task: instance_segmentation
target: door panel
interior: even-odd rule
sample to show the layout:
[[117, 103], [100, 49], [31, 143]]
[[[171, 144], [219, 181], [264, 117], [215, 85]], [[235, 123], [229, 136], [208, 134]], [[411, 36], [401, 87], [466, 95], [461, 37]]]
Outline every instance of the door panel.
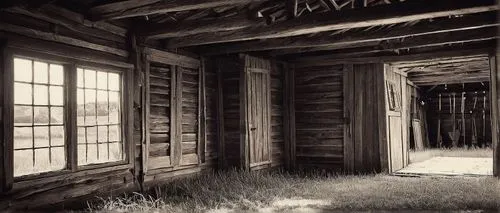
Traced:
[[271, 114], [270, 93], [270, 73], [271, 67], [269, 61], [253, 57], [246, 56], [246, 65], [245, 69], [246, 83], [246, 99], [247, 105], [245, 108], [245, 112], [247, 119], [247, 143], [249, 159], [249, 167], [257, 169], [271, 165], [271, 147], [270, 132], [271, 128], [270, 123]]

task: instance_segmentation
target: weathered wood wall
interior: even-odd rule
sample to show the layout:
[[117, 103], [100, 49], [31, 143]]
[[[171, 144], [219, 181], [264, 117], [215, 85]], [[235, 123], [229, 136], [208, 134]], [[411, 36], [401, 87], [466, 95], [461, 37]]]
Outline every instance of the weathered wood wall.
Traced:
[[341, 170], [343, 166], [344, 109], [343, 104], [343, 65], [334, 65], [330, 66], [313, 66], [297, 67], [295, 71], [295, 103], [296, 137], [296, 158], [297, 168], [301, 169], [320, 168], [337, 170]]
[[221, 167], [225, 168], [232, 167], [240, 167], [241, 158], [240, 157], [240, 130], [241, 132], [240, 123], [240, 84], [241, 72], [243, 66], [238, 56], [227, 56], [229, 57], [217, 58], [217, 71], [219, 76], [220, 74], [221, 84], [219, 90], [221, 90], [222, 100], [222, 112], [223, 126], [222, 141], [220, 141], [224, 150], [218, 155], [223, 157], [223, 161]]
[[346, 133], [344, 155], [345, 170], [349, 172], [378, 172], [387, 170], [388, 160], [388, 148], [386, 136], [386, 121], [384, 68], [382, 64], [356, 64], [354, 65], [345, 65], [344, 88], [344, 94], [346, 114]]
[[[6, 184], [6, 176], [8, 168], [1, 166], [2, 188], [5, 192], [0, 195], [0, 210], [34, 208], [44, 205], [58, 205], [64, 202], [79, 201], [122, 191], [139, 190], [141, 185], [149, 186], [178, 177], [189, 175], [212, 169], [217, 158], [216, 117], [217, 78], [214, 69], [204, 70], [201, 59], [159, 51], [144, 47], [123, 28], [103, 22], [94, 22], [87, 20], [81, 15], [48, 4], [37, 10], [25, 10], [18, 7], [0, 11], [0, 41], [6, 40], [9, 47], [35, 54], [43, 60], [46, 54], [52, 58], [74, 60], [108, 69], [126, 70], [124, 76], [125, 102], [131, 105], [123, 107], [129, 116], [130, 120], [125, 119], [124, 123], [127, 127], [124, 137], [128, 145], [128, 163], [103, 168], [80, 170], [41, 177], [11, 179], [11, 185]], [[4, 109], [3, 88], [12, 85], [6, 82], [2, 72], [0, 95], [2, 103], [2, 118], [11, 116]], [[10, 144], [12, 140], [4, 141], [3, 129], [8, 128], [8, 124], [2, 122], [1, 141], [4, 145]], [[176, 120], [182, 125], [173, 135], [172, 126]], [[8, 158], [2, 157], [0, 165], [9, 165]], [[172, 155], [172, 148], [176, 149], [180, 155]], [[2, 150], [2, 156], [8, 155], [8, 150]]]
[[[27, 10], [19, 8], [11, 8], [0, 12], [0, 40], [6, 40], [9, 47], [15, 48], [24, 51], [31, 51], [55, 57], [79, 60], [83, 63], [92, 63], [99, 64], [106, 68], [119, 69], [128, 69], [127, 75], [131, 75], [133, 70], [133, 64], [129, 63], [127, 47], [127, 38], [125, 29], [103, 22], [96, 23], [85, 19], [82, 15], [60, 8], [51, 5], [47, 5], [37, 10]], [[134, 164], [132, 163], [117, 166], [88, 170], [83, 170], [39, 178], [26, 179], [17, 177], [10, 186], [3, 184], [4, 193], [0, 194], [0, 209], [14, 209], [35, 208], [41, 205], [54, 205], [66, 201], [77, 201], [83, 198], [92, 198], [99, 194], [127, 190], [136, 189]], [[127, 140], [132, 145], [134, 140], [140, 138], [138, 134], [132, 135], [132, 131], [128, 131]], [[4, 158], [9, 150], [3, 150], [1, 166], [8, 163], [9, 158]], [[5, 176], [7, 168], [2, 168], [2, 179], [5, 180]], [[6, 82], [0, 82], [3, 87], [13, 84]], [[5, 147], [13, 141], [2, 141]], [[134, 148], [130, 147], [131, 158], [133, 159]], [[132, 81], [125, 81], [128, 86], [133, 87]], [[2, 122], [2, 129], [11, 124]], [[2, 117], [10, 116], [4, 109]], [[134, 94], [126, 94], [131, 100]], [[138, 115], [137, 110], [129, 112]]]
[[283, 124], [284, 114], [283, 100], [284, 98], [283, 84], [284, 78], [284, 72], [287, 72], [286, 67], [284, 63], [274, 63], [271, 72], [271, 127], [272, 159], [272, 167], [282, 167], [285, 161], [284, 156], [285, 149], [284, 130]]

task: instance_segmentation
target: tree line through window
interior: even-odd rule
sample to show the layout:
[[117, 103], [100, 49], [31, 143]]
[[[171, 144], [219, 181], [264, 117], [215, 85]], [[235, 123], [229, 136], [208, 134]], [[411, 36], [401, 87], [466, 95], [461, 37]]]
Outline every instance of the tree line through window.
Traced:
[[[77, 83], [76, 87], [68, 87], [65, 79], [71, 70], [66, 70], [62, 64], [51, 63], [19, 57], [15, 57], [13, 61], [14, 83], [14, 139], [13, 143], [14, 151], [14, 176], [17, 177], [26, 175], [67, 169], [68, 161], [67, 149], [69, 143], [77, 143], [77, 161], [79, 166], [85, 165], [120, 161], [124, 159], [121, 125], [121, 75], [115, 72], [99, 71], [81, 68], [77, 68], [75, 77]], [[67, 108], [66, 104], [68, 88], [76, 88], [77, 92], [77, 117], [69, 120], [77, 120], [77, 141], [69, 141], [66, 119], [71, 114], [66, 112]]]

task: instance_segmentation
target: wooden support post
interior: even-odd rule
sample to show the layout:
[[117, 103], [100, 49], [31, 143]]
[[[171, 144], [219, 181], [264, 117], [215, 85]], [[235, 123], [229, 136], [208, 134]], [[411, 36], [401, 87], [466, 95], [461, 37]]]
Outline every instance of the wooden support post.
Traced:
[[499, 145], [500, 133], [499, 129], [500, 127], [500, 117], [499, 119], [500, 111], [499, 105], [500, 99], [500, 76], [499, 72], [500, 68], [500, 54], [496, 52], [496, 55], [490, 57], [490, 64], [491, 80], [490, 84], [491, 104], [491, 122], [492, 140], [494, 151], [493, 159], [494, 165], [493, 171], [493, 175], [500, 178], [500, 149]]
[[220, 61], [216, 61], [216, 68], [215, 66], [217, 77], [217, 100], [216, 104], [217, 112], [216, 116], [217, 128], [218, 153], [218, 168], [221, 169], [225, 168], [226, 163], [225, 160], [225, 146], [224, 135], [225, 137], [224, 128], [224, 118], [223, 95], [223, 73], [222, 73]]
[[353, 137], [354, 124], [353, 117], [354, 101], [354, 79], [353, 64], [345, 64], [343, 70], [343, 86], [344, 108], [344, 140], [343, 144], [344, 150], [344, 168], [345, 172], [349, 173], [353, 173], [355, 169], [354, 158], [355, 154]]
[[296, 165], [296, 155], [295, 122], [295, 90], [294, 92], [295, 82], [294, 77], [295, 73], [294, 64], [286, 64], [284, 74], [284, 94], [283, 98], [284, 114], [284, 119], [285, 159], [285, 165], [286, 169], [290, 170], [294, 170]]
[[3, 114], [2, 118], [3, 128], [3, 164], [2, 177], [3, 179], [2, 186], [3, 192], [8, 191], [12, 188], [14, 168], [13, 167], [13, 126], [14, 122], [13, 117], [14, 108], [13, 110], [14, 102], [13, 93], [6, 91], [11, 91], [14, 85], [13, 68], [13, 55], [5, 49], [2, 50], [3, 62], [3, 69], [4, 67], [3, 76]]
[[197, 147], [198, 145], [198, 151], [197, 149], [198, 154], [199, 164], [201, 164], [205, 162], [206, 139], [206, 102], [205, 73], [206, 61], [202, 57], [199, 72], [199, 84], [198, 113], [198, 142]]
[[[142, 121], [142, 133], [143, 137], [141, 141], [141, 157], [142, 171], [140, 175], [142, 180], [147, 173], [148, 167], [149, 151], [151, 134], [150, 129], [150, 69], [150, 65], [145, 54], [140, 53], [142, 59], [138, 62], [141, 63], [141, 68], [143, 64], [143, 70], [140, 71], [144, 81], [143, 81], [141, 93], [142, 101], [141, 107]], [[145, 183], [141, 183], [141, 185]]]
[[171, 84], [171, 99], [170, 103], [171, 113], [171, 134], [170, 138], [171, 150], [171, 157], [173, 166], [175, 167], [180, 165], [182, 156], [182, 110], [182, 76], [181, 69], [179, 69], [179, 66], [173, 66], [171, 77], [172, 75]]

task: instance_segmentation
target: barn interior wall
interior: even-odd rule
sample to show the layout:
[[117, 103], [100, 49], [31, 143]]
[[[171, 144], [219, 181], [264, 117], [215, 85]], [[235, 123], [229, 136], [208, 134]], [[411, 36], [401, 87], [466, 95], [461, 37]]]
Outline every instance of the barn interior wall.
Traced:
[[334, 65], [330, 66], [301, 66], [295, 68], [295, 106], [296, 136], [296, 158], [297, 168], [302, 169], [318, 168], [336, 170], [342, 170], [343, 166], [343, 147], [344, 125], [343, 88], [343, 65]]
[[[36, 208], [42, 205], [59, 205], [63, 202], [80, 201], [84, 198], [91, 198], [102, 195], [140, 189], [142, 185], [151, 185], [170, 180], [174, 178], [194, 174], [215, 168], [218, 154], [216, 115], [217, 79], [216, 70], [208, 68], [204, 72], [180, 66], [184, 77], [182, 94], [184, 98], [181, 103], [184, 113], [181, 117], [182, 128], [182, 154], [187, 157], [199, 152], [200, 146], [204, 146], [203, 157], [197, 155], [194, 162], [176, 169], [168, 168], [158, 168], [150, 170], [145, 174], [143, 170], [151, 160], [145, 158], [159, 156], [168, 150], [170, 117], [170, 91], [164, 89], [170, 87], [170, 64], [157, 63], [147, 59], [142, 47], [136, 44], [134, 38], [129, 35], [126, 29], [104, 22], [97, 24], [83, 18], [83, 16], [55, 6], [48, 6], [38, 10], [29, 11], [18, 7], [0, 11], [0, 41], [6, 41], [9, 50], [15, 50], [20, 54], [33, 53], [42, 60], [46, 56], [51, 58], [68, 60], [110, 69], [126, 70], [124, 83], [128, 93], [124, 98], [129, 101], [131, 107], [127, 108], [126, 113], [130, 114], [130, 120], [126, 121], [131, 131], [127, 129], [124, 133], [129, 146], [127, 155], [130, 159], [129, 163], [106, 167], [72, 171], [57, 174], [21, 179], [9, 177], [9, 166], [8, 150], [2, 150], [2, 165], [7, 165], [1, 170], [3, 192], [0, 196], [0, 209]], [[155, 105], [150, 105], [151, 119], [150, 138], [152, 142], [149, 147], [145, 147], [143, 99], [146, 94], [144, 90], [146, 63], [153, 77], [147, 79], [156, 84], [148, 94]], [[10, 117], [7, 105], [3, 99], [3, 89], [13, 85], [4, 78], [2, 71], [0, 95], [2, 102], [2, 118]], [[197, 140], [200, 136], [197, 128], [199, 121], [205, 121], [206, 142], [202, 145]], [[201, 98], [204, 93], [206, 102], [205, 119], [197, 117]], [[10, 124], [6, 119], [2, 119], [2, 136], [0, 141], [8, 147], [12, 140], [4, 140], [3, 130], [8, 129]], [[205, 90], [199, 90], [200, 82], [203, 72], [205, 78]], [[148, 150], [147, 155], [142, 151]], [[7, 64], [1, 68], [8, 68]]]

